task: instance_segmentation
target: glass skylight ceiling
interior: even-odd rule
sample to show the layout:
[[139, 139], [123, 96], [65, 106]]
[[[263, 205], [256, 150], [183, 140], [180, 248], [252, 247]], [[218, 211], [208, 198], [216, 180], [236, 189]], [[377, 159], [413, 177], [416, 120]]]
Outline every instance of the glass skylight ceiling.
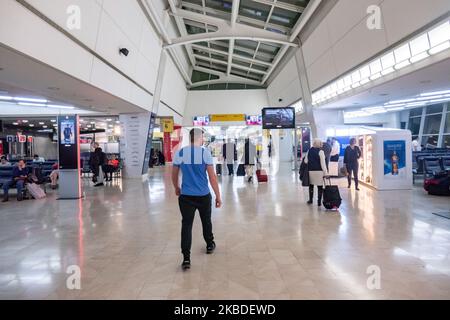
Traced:
[[[192, 77], [193, 87], [204, 85], [213, 80], [215, 85], [220, 81], [215, 78], [207, 80], [197, 73], [209, 70], [216, 75], [218, 71], [223, 74], [222, 81], [228, 83], [254, 85], [263, 87], [268, 78], [275, 67], [274, 62], [278, 61], [277, 55], [283, 54], [287, 51], [282, 49], [283, 45], [278, 43], [246, 40], [225, 40], [211, 40], [186, 44], [185, 47], [195, 70]], [[239, 0], [235, 27], [238, 28], [244, 25], [264, 30], [288, 37], [310, 0]], [[233, 14], [233, 0], [183, 0], [178, 2], [178, 7], [183, 10], [220, 19], [230, 24]], [[180, 34], [186, 33], [189, 35], [207, 33], [213, 33], [218, 30], [216, 26], [191, 18], [182, 18], [186, 30], [180, 30]], [[230, 58], [230, 45], [233, 49]]]

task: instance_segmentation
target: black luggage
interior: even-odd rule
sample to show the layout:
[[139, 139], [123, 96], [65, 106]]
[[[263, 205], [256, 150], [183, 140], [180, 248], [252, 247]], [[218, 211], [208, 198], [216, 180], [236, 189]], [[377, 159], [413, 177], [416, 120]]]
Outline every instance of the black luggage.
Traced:
[[[339, 189], [337, 185], [331, 185], [331, 179], [329, 178], [324, 178], [325, 184], [325, 186], [323, 194], [323, 204], [326, 209], [330, 210], [334, 209], [335, 210], [339, 208], [341, 204], [342, 199], [340, 195]], [[326, 182], [328, 179], [328, 185]]]
[[216, 163], [216, 175], [222, 175], [222, 164], [218, 163], [217, 165]]
[[237, 176], [245, 176], [245, 168], [243, 164], [239, 164], [238, 167], [236, 175], [237, 173]]
[[424, 187], [426, 191], [428, 191], [429, 196], [430, 195], [445, 196], [450, 196], [450, 172], [441, 172], [434, 175], [433, 178], [427, 179], [425, 179], [424, 183]]

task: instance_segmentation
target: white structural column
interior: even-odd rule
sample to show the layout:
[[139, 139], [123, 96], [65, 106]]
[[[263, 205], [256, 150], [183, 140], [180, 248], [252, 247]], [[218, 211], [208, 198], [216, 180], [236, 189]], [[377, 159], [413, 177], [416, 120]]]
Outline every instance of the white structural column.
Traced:
[[445, 103], [443, 107], [441, 121], [438, 139], [438, 147], [444, 147], [443, 142], [443, 136], [445, 129], [446, 119], [447, 111], [449, 111], [449, 103]]
[[158, 114], [162, 89], [167, 58], [167, 54], [165, 50], [161, 50], [161, 51], [158, 70], [154, 93], [152, 107], [152, 112], [156, 114]]
[[319, 138], [325, 141], [326, 137], [326, 130], [331, 125], [343, 125], [344, 123], [343, 112], [335, 110], [326, 110], [314, 109], [312, 102], [312, 95], [307, 72], [304, 60], [302, 46], [300, 46], [295, 55], [295, 59], [297, 66], [301, 86], [302, 98], [302, 102], [304, 106], [305, 113], [301, 114], [301, 122], [309, 122], [311, 128], [312, 138]]
[[317, 128], [314, 120], [312, 100], [312, 94], [310, 89], [308, 76], [303, 54], [302, 46], [300, 46], [297, 51], [295, 55], [295, 59], [299, 76], [301, 88], [302, 96], [302, 101], [304, 108], [305, 112], [304, 114], [305, 122], [309, 122], [311, 124], [312, 136], [317, 138]]

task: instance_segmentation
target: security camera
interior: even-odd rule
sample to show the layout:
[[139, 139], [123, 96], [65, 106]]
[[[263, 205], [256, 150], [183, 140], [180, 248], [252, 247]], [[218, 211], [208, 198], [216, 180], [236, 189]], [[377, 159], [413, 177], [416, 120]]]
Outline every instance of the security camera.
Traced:
[[120, 48], [119, 53], [124, 55], [127, 56], [128, 56], [129, 52], [129, 50], [125, 48]]
[[279, 98], [278, 101], [281, 102], [284, 100], [281, 98]]

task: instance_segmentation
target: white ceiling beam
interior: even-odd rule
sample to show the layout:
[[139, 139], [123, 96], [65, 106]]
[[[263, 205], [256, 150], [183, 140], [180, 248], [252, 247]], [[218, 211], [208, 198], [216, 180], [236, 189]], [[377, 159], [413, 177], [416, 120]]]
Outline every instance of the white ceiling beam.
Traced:
[[239, 14], [240, 0], [233, 0], [232, 3], [231, 23], [231, 27], [234, 28], [237, 21], [238, 15]]
[[294, 41], [317, 9], [322, 1], [323, 0], [311, 0], [306, 8], [300, 17], [297, 21], [293, 28], [290, 36], [289, 39], [290, 42]]
[[225, 84], [232, 83], [243, 84], [261, 86], [261, 83], [257, 81], [243, 78], [238, 77], [240, 78], [236, 80], [236, 81], [224, 79], [225, 80], [220, 79], [203, 81], [199, 82], [196, 82], [191, 85], [188, 86], [188, 88], [193, 88], [201, 86], [216, 84]]
[[[239, 14], [240, 0], [233, 0], [232, 3], [231, 25], [231, 29], [234, 29], [236, 25], [238, 14]], [[227, 75], [230, 75], [232, 66], [232, 62], [234, 50], [235, 41], [234, 39], [230, 39], [229, 44], [228, 56]]]
[[[238, 15], [237, 22], [244, 22], [252, 24], [262, 28], [265, 24], [265, 22], [260, 20], [240, 15]], [[223, 16], [224, 21], [230, 21], [231, 14], [228, 12], [207, 7], [206, 6], [205, 11], [209, 14], [214, 15]], [[275, 29], [280, 31], [284, 33], [290, 33], [292, 29], [278, 24], [269, 23], [267, 28]], [[182, 6], [199, 11], [202, 11], [202, 6], [188, 2], [182, 1]]]
[[239, 39], [243, 40], [258, 41], [273, 43], [277, 43], [295, 47], [299, 45], [289, 42], [287, 36], [282, 35], [262, 29], [241, 24], [240, 23], [238, 28], [232, 28], [222, 19], [204, 15], [178, 8], [176, 12], [172, 12], [172, 15], [181, 17], [181, 18], [194, 20], [213, 25], [218, 26], [218, 31], [206, 34], [203, 33], [190, 35], [180, 38], [172, 39], [172, 43], [165, 46], [166, 48], [178, 46], [202, 41], [221, 40]]
[[[248, 53], [250, 55], [254, 56], [256, 51], [253, 49], [248, 48], [240, 46], [235, 44], [235, 49], [240, 51]], [[275, 56], [262, 52], [257, 52], [257, 54], [255, 55], [269, 59], [273, 59], [274, 57]], [[210, 43], [227, 49], [228, 51], [228, 45], [225, 44], [225, 43], [218, 41], [210, 41]], [[259, 60], [258, 60], [256, 61], [261, 61]]]
[[[258, 64], [264, 66], [268, 66], [268, 67], [272, 66], [272, 64], [267, 62], [254, 59], [242, 56], [237, 54], [233, 54], [233, 59], [239, 60], [244, 62]], [[220, 50], [215, 49], [206, 47], [201, 45], [193, 44], [192, 47], [194, 49], [217, 54], [225, 56], [227, 52]]]
[[295, 5], [287, 3], [274, 1], [272, 0], [253, 0], [251, 1], [255, 2], [270, 6], [274, 6], [274, 7], [290, 11], [301, 13], [304, 11], [305, 7]]
[[[171, 40], [169, 35], [162, 22], [159, 16], [156, 12], [156, 9], [151, 1], [145, 0], [139, 0], [141, 8], [145, 11], [144, 13], [147, 18], [150, 19], [151, 23], [155, 26], [157, 32], [162, 40], [163, 44], [171, 44]], [[191, 78], [188, 73], [184, 68], [177, 54], [174, 50], [170, 49], [169, 48], [168, 52], [176, 66], [179, 71], [184, 79], [188, 84], [192, 84]]]
[[228, 60], [227, 71], [227, 75], [229, 75], [231, 71], [233, 56], [235, 41], [234, 39], [231, 39], [229, 42]]
[[273, 63], [272, 67], [270, 67], [266, 74], [263, 78], [261, 82], [263, 85], [266, 82], [270, 75], [274, 70], [281, 60], [287, 51], [289, 47], [287, 46], [283, 46], [279, 51]]
[[[208, 58], [210, 57], [200, 55], [198, 54], [194, 54], [194, 56], [197, 60], [198, 59], [215, 63], [224, 65], [228, 65], [228, 62], [226, 61], [221, 60], [213, 58]], [[265, 71], [254, 69], [252, 69], [248, 67], [237, 64], [233, 64], [232, 62], [231, 66], [235, 68], [260, 74], [265, 75], [268, 73]]]
[[[179, 31], [181, 36], [186, 36], [188, 35], [187, 31], [186, 26], [183, 19], [179, 17], [175, 17], [174, 16], [177, 27], [178, 31]], [[193, 55], [193, 51], [191, 45], [186, 45], [186, 50], [190, 61], [192, 66], [195, 66], [195, 59]], [[172, 11], [176, 10], [176, 7], [175, 0], [168, 0], [170, 7]]]
[[224, 72], [222, 72], [197, 65], [197, 66], [194, 67], [194, 70], [218, 76], [218, 77], [224, 81], [231, 83], [241, 83], [246, 80], [248, 84], [258, 85], [262, 85], [261, 84], [259, 80], [254, 80], [246, 78], [245, 77], [245, 73], [242, 77], [232, 74], [228, 75]]

